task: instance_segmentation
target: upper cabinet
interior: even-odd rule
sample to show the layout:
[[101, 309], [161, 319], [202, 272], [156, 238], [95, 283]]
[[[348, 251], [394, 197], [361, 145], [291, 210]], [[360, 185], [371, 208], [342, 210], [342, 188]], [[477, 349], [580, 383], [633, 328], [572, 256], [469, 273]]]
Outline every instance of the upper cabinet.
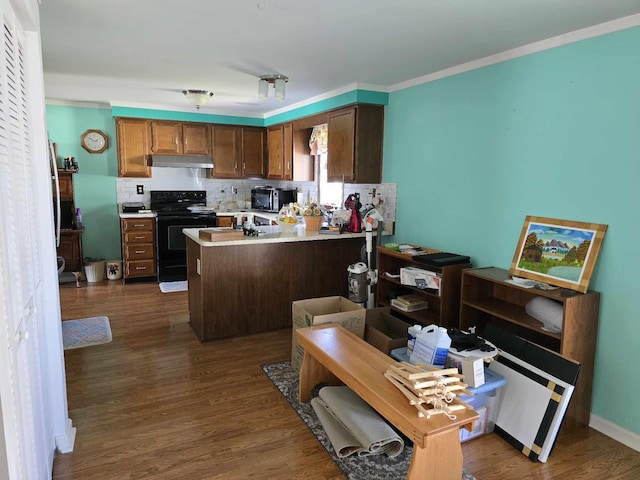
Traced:
[[328, 163], [327, 170], [329, 182], [343, 181], [347, 183], [380, 183], [382, 179], [382, 149], [384, 118], [384, 107], [377, 105], [359, 104], [328, 113]]
[[313, 160], [309, 154], [308, 137], [303, 130], [296, 130], [294, 133], [294, 126], [292, 122], [267, 127], [268, 163], [267, 178], [283, 180], [304, 181], [313, 181], [314, 177], [313, 164]]
[[212, 153], [214, 166], [210, 171], [210, 178], [264, 178], [264, 165], [266, 136], [264, 128], [221, 125], [211, 125], [211, 134]]
[[213, 167], [210, 171], [210, 177], [217, 178], [237, 178], [241, 176], [241, 171], [239, 166], [241, 147], [241, 132], [239, 128], [235, 126], [223, 125], [212, 125], [211, 130]]
[[210, 146], [210, 132], [208, 124], [184, 123], [182, 126], [183, 152], [184, 154], [205, 155], [209, 155], [211, 151]]
[[250, 177], [263, 178], [265, 171], [266, 134], [264, 128], [258, 127], [242, 127], [242, 165], [244, 177]]
[[210, 151], [209, 126], [206, 124], [190, 123], [186, 123], [171, 121], [158, 121], [154, 120], [150, 122], [151, 132], [151, 154], [183, 154], [208, 155]]
[[129, 118], [116, 118], [116, 125], [117, 144], [118, 160], [118, 171], [120, 177], [151, 177], [151, 170], [147, 158], [149, 150], [149, 121], [145, 119]]
[[285, 124], [281, 124], [279, 125], [274, 125], [267, 128], [268, 161], [267, 164], [267, 178], [272, 179], [284, 179], [284, 156], [286, 150], [292, 150], [292, 144], [285, 144]]

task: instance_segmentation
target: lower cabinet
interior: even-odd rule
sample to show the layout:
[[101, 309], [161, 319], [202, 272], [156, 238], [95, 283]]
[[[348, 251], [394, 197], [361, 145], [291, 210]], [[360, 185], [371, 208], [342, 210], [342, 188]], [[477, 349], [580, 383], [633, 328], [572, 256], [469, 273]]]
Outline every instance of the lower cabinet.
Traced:
[[156, 266], [155, 223], [155, 218], [121, 218], [121, 224], [123, 267], [123, 281], [136, 278], [155, 277], [157, 273]]
[[82, 230], [62, 230], [60, 234], [60, 244], [57, 249], [57, 255], [62, 256], [65, 260], [65, 267], [64, 271], [71, 272], [83, 272]]
[[348, 265], [359, 261], [364, 238], [340, 239], [325, 239], [280, 243], [262, 243], [233, 245], [203, 246], [187, 237], [187, 259], [190, 323], [197, 338], [201, 341], [252, 334], [292, 327], [291, 306], [293, 301], [310, 298], [348, 295]]

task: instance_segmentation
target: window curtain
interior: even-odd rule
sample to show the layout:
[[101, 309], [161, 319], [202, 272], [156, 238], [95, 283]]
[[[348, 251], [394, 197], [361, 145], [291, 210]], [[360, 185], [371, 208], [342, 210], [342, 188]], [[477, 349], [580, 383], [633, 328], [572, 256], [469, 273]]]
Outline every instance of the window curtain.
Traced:
[[313, 130], [309, 141], [310, 153], [312, 155], [319, 155], [326, 154], [328, 149], [327, 147], [328, 137], [328, 127], [327, 124], [313, 127]]

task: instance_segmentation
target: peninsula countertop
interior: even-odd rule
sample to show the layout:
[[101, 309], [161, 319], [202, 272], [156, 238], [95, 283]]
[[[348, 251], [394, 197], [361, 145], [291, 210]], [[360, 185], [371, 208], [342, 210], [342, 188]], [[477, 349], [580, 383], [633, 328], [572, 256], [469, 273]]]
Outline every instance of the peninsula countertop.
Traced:
[[[184, 234], [201, 246], [208, 247], [235, 245], [247, 245], [315, 241], [321, 241], [341, 239], [365, 238], [367, 232], [355, 233], [327, 234], [314, 232], [308, 233], [302, 224], [297, 224], [291, 232], [283, 232], [281, 226], [261, 226], [256, 228], [265, 233], [257, 237], [246, 236], [241, 240], [231, 240], [211, 242], [199, 239], [199, 228], [188, 228], [182, 230]], [[382, 236], [387, 235], [390, 233], [382, 231]], [[374, 229], [373, 234], [378, 234]]]

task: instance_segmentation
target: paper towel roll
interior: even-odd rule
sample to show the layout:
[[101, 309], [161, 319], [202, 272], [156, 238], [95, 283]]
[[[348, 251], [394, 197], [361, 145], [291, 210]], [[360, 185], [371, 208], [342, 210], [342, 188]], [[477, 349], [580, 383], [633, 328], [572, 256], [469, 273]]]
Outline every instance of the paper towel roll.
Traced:
[[543, 297], [536, 297], [525, 305], [525, 310], [527, 314], [543, 323], [545, 328], [546, 329], [553, 332], [561, 332], [563, 324], [563, 305], [550, 299]]

